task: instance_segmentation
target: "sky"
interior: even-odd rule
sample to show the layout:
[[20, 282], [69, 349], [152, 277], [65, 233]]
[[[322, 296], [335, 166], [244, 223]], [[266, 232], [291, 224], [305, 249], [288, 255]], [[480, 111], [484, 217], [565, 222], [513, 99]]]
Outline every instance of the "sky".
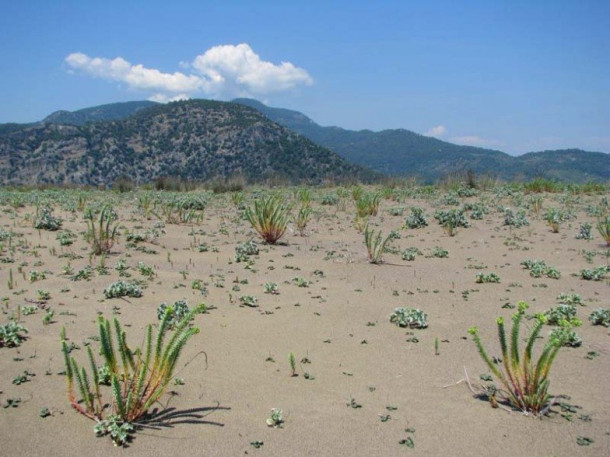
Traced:
[[610, 153], [610, 1], [564, 0], [508, 1], [299, 1], [158, 1], [154, 0], [128, 1], [0, 0], [0, 122], [35, 122], [57, 110], [74, 110], [109, 103], [146, 99], [164, 102], [184, 98], [232, 99], [236, 97], [253, 97], [271, 106], [299, 110], [319, 124], [371, 130], [402, 128], [451, 142], [497, 149], [513, 154], [549, 149], [576, 148]]

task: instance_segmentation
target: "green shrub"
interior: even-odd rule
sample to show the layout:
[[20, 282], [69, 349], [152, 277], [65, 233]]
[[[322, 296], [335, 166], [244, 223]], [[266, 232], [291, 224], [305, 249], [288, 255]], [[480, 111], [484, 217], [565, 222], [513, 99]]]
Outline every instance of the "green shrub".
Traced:
[[395, 238], [392, 232], [384, 239], [380, 230], [375, 237], [373, 230], [369, 230], [368, 223], [364, 232], [365, 244], [367, 250], [367, 254], [369, 262], [374, 264], [378, 264], [382, 262], [382, 257], [387, 244]]
[[355, 200], [356, 204], [357, 216], [359, 217], [376, 216], [378, 212], [381, 196], [379, 193], [374, 193], [364, 192]]
[[242, 243], [235, 247], [235, 251], [236, 253], [234, 258], [237, 263], [241, 262], [245, 262], [249, 260], [249, 256], [254, 255], [259, 255], [259, 250], [258, 245], [253, 241], [252, 240]]
[[252, 207], [246, 208], [245, 215], [252, 226], [267, 243], [274, 244], [283, 236], [287, 228], [289, 217], [289, 209], [279, 197], [269, 196], [255, 200], [253, 209]]
[[558, 297], [557, 296], [557, 301], [562, 304], [571, 305], [576, 305], [585, 306], [583, 302], [582, 298], [579, 294], [575, 293], [560, 293]]
[[27, 329], [21, 325], [12, 320], [7, 323], [8, 324], [0, 325], [0, 347], [16, 347], [20, 346], [21, 342], [27, 338], [22, 333], [28, 333]]
[[514, 407], [526, 413], [541, 414], [549, 403], [550, 397], [548, 391], [550, 382], [548, 378], [552, 364], [564, 342], [562, 339], [564, 334], [559, 335], [559, 338], [548, 338], [536, 363], [532, 357], [533, 347], [545, 322], [544, 316], [537, 314], [524, 351], [520, 353], [519, 349], [520, 333], [520, 325], [528, 305], [521, 301], [517, 312], [512, 318], [513, 324], [510, 336], [510, 348], [504, 325], [504, 319], [500, 317], [496, 320], [501, 351], [502, 367], [489, 357], [482, 344], [477, 328], [473, 327], [469, 330], [481, 356], [493, 374], [504, 386], [504, 390], [497, 390], [490, 400], [495, 400], [495, 394], [501, 394]]
[[137, 298], [142, 296], [142, 291], [137, 285], [120, 280], [110, 284], [103, 292], [104, 296], [108, 299], [113, 298], [118, 298], [126, 296], [130, 297]]
[[419, 329], [428, 327], [427, 316], [422, 310], [413, 308], [397, 307], [390, 316], [390, 321], [400, 327], [413, 328], [417, 328]]
[[410, 207], [410, 215], [406, 218], [405, 225], [407, 228], [412, 229], [420, 228], [428, 226], [428, 220], [424, 213], [424, 209], [417, 207]]
[[169, 319], [168, 325], [172, 328], [189, 314], [190, 310], [185, 300], [178, 300], [180, 301], [175, 301], [173, 305], [169, 306], [165, 303], [162, 303], [157, 309], [157, 318], [162, 321], [166, 314], [169, 314], [168, 321]]
[[401, 255], [402, 260], [409, 261], [414, 261], [416, 257], [416, 255], [421, 255], [422, 253], [419, 249], [414, 247], [411, 247], [404, 250]]
[[37, 213], [34, 225], [35, 229], [40, 229], [52, 231], [56, 231], [61, 227], [62, 223], [61, 219], [57, 218], [52, 215], [52, 208], [48, 207], [37, 208]]
[[593, 238], [591, 231], [592, 227], [593, 226], [589, 223], [585, 222], [580, 225], [579, 230], [575, 237], [577, 239], [592, 240]]
[[601, 325], [606, 327], [610, 327], [610, 308], [600, 308], [595, 310], [591, 313], [589, 317], [589, 321], [594, 325]]
[[109, 253], [115, 243], [118, 232], [118, 223], [114, 223], [118, 218], [117, 213], [113, 210], [111, 206], [107, 205], [102, 208], [97, 219], [93, 210], [89, 210], [85, 215], [85, 219], [87, 223], [87, 231], [85, 235], [85, 240], [91, 245], [93, 255], [100, 255]]
[[606, 214], [605, 216], [598, 218], [597, 224], [597, 228], [600, 234], [606, 243], [607, 246], [610, 246], [610, 215]]
[[510, 226], [518, 228], [525, 226], [529, 226], [529, 222], [526, 216], [525, 210], [520, 210], [515, 214], [512, 209], [508, 208], [504, 208], [504, 226]]
[[602, 266], [604, 265], [591, 269], [582, 269], [580, 273], [581, 278], [585, 280], [601, 281], [601, 280], [605, 279], [607, 272], [610, 272], [610, 266]]
[[565, 320], [570, 322], [576, 318], [576, 308], [574, 305], [564, 304], [560, 304], [560, 305], [549, 309], [543, 314], [546, 318], [546, 323], [549, 325], [560, 325]]
[[147, 325], [144, 346], [134, 351], [129, 348], [125, 332], [116, 318], [114, 320], [115, 337], [113, 342], [111, 323], [100, 315], [98, 319], [100, 352], [110, 375], [112, 403], [104, 402], [98, 368], [91, 345], [87, 346], [90, 370], [78, 364], [75, 358], [70, 356], [70, 347], [67, 341], [65, 327], [61, 333], [61, 342], [65, 365], [69, 401], [73, 408], [87, 417], [96, 421], [95, 432], [98, 436], [109, 434], [116, 445], [124, 445], [140, 421], [163, 394], [173, 377], [176, 366], [183, 349], [190, 338], [199, 332], [198, 328], [189, 326], [194, 314], [199, 312], [199, 308], [194, 309], [175, 325], [173, 334], [169, 335], [171, 315], [169, 307], [163, 316], [158, 328], [156, 338], [153, 342], [152, 325]]
[[482, 273], [477, 273], [476, 276], [476, 283], [498, 283], [500, 282], [500, 278], [497, 274], [493, 273], [486, 274]]
[[455, 209], [449, 210], [439, 210], [435, 212], [434, 216], [442, 227], [443, 227], [449, 236], [454, 236], [457, 232], [457, 227], [462, 227], [466, 228], [470, 226], [470, 225], [466, 218], [463, 210]]
[[543, 276], [553, 279], [559, 279], [561, 275], [559, 271], [556, 268], [546, 264], [545, 260], [525, 260], [520, 263], [526, 270], [530, 270], [530, 276], [535, 278], [539, 278]]

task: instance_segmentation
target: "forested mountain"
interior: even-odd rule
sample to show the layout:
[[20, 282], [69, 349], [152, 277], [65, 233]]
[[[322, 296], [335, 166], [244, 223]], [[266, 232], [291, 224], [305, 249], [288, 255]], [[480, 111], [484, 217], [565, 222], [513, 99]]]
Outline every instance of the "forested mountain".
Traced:
[[43, 119], [43, 123], [67, 124], [76, 125], [83, 125], [89, 122], [96, 122], [106, 120], [119, 120], [130, 116], [143, 109], [157, 105], [157, 103], [150, 101], [133, 101], [131, 102], [115, 103], [102, 105], [78, 110], [73, 112], [62, 110], [53, 113]]
[[293, 183], [306, 182], [316, 183], [326, 180], [358, 179], [369, 180], [378, 177], [376, 173], [345, 161], [340, 156], [294, 132], [271, 121], [256, 110], [239, 104], [202, 100], [191, 100], [147, 107], [119, 120], [91, 122], [82, 125], [70, 125], [47, 122], [31, 125], [0, 127], [0, 180], [5, 184], [32, 184], [37, 183], [107, 185], [124, 176], [138, 183], [145, 183], [160, 177], [175, 177], [198, 181], [239, 174], [252, 181], [279, 178]]
[[315, 142], [334, 151], [351, 162], [368, 167], [388, 175], [417, 176], [427, 181], [434, 181], [449, 173], [471, 170], [478, 174], [487, 174], [509, 180], [530, 179], [536, 177], [544, 177], [579, 182], [590, 180], [610, 180], [610, 154], [584, 151], [576, 149], [535, 152], [516, 157], [497, 150], [457, 145], [402, 129], [386, 130], [375, 132], [368, 130], [353, 131], [337, 127], [322, 127], [300, 112], [285, 109], [269, 107], [256, 100], [237, 98], [234, 102], [255, 108], [272, 120], [305, 136]]

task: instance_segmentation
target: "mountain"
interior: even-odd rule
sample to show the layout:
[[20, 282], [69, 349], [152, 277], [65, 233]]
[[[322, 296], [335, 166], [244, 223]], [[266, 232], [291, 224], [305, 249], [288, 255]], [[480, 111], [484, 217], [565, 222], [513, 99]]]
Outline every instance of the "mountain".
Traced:
[[96, 122], [106, 120], [119, 120], [130, 116], [146, 108], [157, 105], [157, 103], [150, 101], [134, 101], [130, 102], [107, 104], [83, 109], [71, 112], [63, 110], [57, 111], [46, 117], [42, 122], [47, 123], [76, 125], [81, 126], [89, 122]]
[[240, 174], [254, 182], [278, 177], [293, 183], [315, 183], [327, 180], [360, 179], [367, 181], [379, 177], [377, 173], [349, 163], [335, 153], [272, 121], [254, 109], [238, 104], [205, 100], [190, 100], [139, 108], [133, 104], [81, 110], [78, 119], [92, 119], [99, 115], [120, 114], [135, 108], [135, 113], [117, 120], [90, 122], [70, 125], [56, 122], [60, 115], [53, 115], [50, 121], [29, 125], [18, 126], [11, 124], [0, 127], [0, 181], [6, 184], [38, 183], [92, 185], [109, 185], [120, 177], [127, 176], [137, 184], [168, 176], [197, 181]]
[[353, 131], [337, 127], [322, 127], [300, 112], [285, 109], [269, 107], [256, 100], [240, 98], [233, 101], [256, 109], [275, 122], [299, 133], [317, 143], [334, 151], [349, 161], [389, 175], [406, 176], [417, 176], [430, 183], [450, 173], [471, 170], [478, 174], [487, 174], [509, 180], [517, 180], [541, 177], [578, 182], [593, 180], [610, 181], [610, 154], [575, 149], [535, 152], [516, 157], [497, 150], [457, 145], [402, 129], [386, 130], [375, 132], [368, 130]]

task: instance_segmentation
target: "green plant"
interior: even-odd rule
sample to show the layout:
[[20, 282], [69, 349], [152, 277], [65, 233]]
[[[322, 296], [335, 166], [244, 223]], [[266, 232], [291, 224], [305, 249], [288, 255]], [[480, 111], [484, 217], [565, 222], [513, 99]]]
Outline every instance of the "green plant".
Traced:
[[512, 209], [508, 208], [504, 208], [504, 225], [518, 228], [529, 225], [529, 221], [528, 221], [524, 210], [520, 210], [515, 214]]
[[279, 294], [278, 286], [277, 283], [271, 282], [269, 282], [264, 284], [264, 292], [268, 294]]
[[606, 327], [610, 327], [610, 308], [600, 308], [595, 310], [590, 314], [589, 319], [592, 325], [601, 325]]
[[256, 307], [258, 306], [257, 301], [258, 301], [256, 296], [252, 295], [244, 295], [239, 298], [241, 304], [245, 306], [252, 307]]
[[291, 377], [293, 377], [297, 376], [296, 369], [296, 361], [294, 353], [290, 352], [289, 355], [289, 363], [291, 371]]
[[355, 200], [356, 206], [357, 216], [360, 217], [376, 216], [377, 215], [381, 198], [381, 194], [377, 193], [362, 192], [360, 196]]
[[400, 327], [413, 328], [424, 328], [428, 327], [427, 316], [422, 310], [413, 308], [397, 307], [390, 316], [390, 321]]
[[119, 223], [115, 222], [118, 218], [117, 214], [110, 205], [105, 205], [101, 210], [97, 220], [95, 214], [90, 208], [85, 215], [85, 219], [87, 223], [87, 231], [85, 235], [85, 240], [90, 244], [94, 255], [99, 255], [109, 253], [113, 246], [117, 236]]
[[284, 422], [282, 409], [277, 408], [273, 408], [271, 411], [270, 417], [266, 420], [266, 424], [270, 427], [279, 428], [281, 428]]
[[128, 346], [125, 332], [116, 318], [114, 320], [114, 339], [112, 335], [111, 323], [100, 315], [98, 319], [100, 352], [110, 373], [112, 403], [108, 406], [102, 396], [102, 389], [93, 350], [89, 344], [87, 348], [90, 370], [80, 366], [71, 355], [64, 327], [61, 332], [61, 344], [64, 357], [69, 401], [78, 412], [96, 421], [95, 433], [100, 436], [109, 433], [116, 445], [125, 444], [127, 437], [153, 404], [159, 399], [172, 379], [179, 357], [188, 340], [200, 330], [196, 327], [188, 326], [198, 309], [194, 309], [177, 324], [173, 332], [166, 341], [170, 327], [170, 312], [168, 308], [159, 325], [156, 338], [153, 343], [152, 325], [147, 325], [144, 346], [133, 351]]
[[592, 226], [590, 223], [585, 222], [580, 225], [579, 230], [575, 237], [577, 239], [591, 240], [593, 237], [591, 232]]
[[610, 266], [602, 266], [597, 267], [593, 269], [582, 269], [580, 273], [581, 278], [585, 280], [601, 281], [606, 277], [606, 273], [610, 271]]
[[402, 260], [409, 261], [414, 261], [416, 257], [416, 255], [421, 255], [422, 253], [418, 248], [414, 247], [412, 247], [405, 249], [401, 254], [401, 256]]
[[428, 226], [428, 220], [425, 215], [423, 209], [418, 207], [410, 207], [411, 214], [407, 217], [405, 221], [405, 227], [412, 229], [420, 228]]
[[433, 251], [432, 254], [433, 257], [440, 258], [447, 258], [449, 254], [449, 251], [443, 248], [442, 247], [436, 246]]
[[574, 305], [564, 304], [559, 305], [551, 308], [544, 313], [546, 320], [546, 324], [551, 325], [560, 325], [564, 321], [573, 321], [576, 317], [576, 309]]
[[259, 250], [258, 245], [253, 241], [251, 240], [246, 242], [242, 243], [235, 247], [235, 251], [236, 253], [234, 258], [236, 262], [246, 262], [249, 260], [249, 256], [254, 255], [259, 255]]
[[283, 236], [287, 228], [289, 217], [289, 209], [279, 197], [271, 196], [255, 200], [254, 207], [247, 207], [245, 211], [245, 216], [252, 226], [267, 243], [274, 244]]
[[553, 279], [559, 279], [561, 275], [559, 271], [556, 268], [546, 264], [545, 260], [525, 260], [520, 263], [526, 270], [530, 270], [530, 276], [535, 278], [539, 278], [543, 276]]
[[449, 210], [439, 210], [433, 215], [449, 236], [455, 236], [458, 227], [462, 227], [466, 228], [470, 226], [470, 225], [466, 218], [463, 210], [457, 209], [453, 209]]
[[137, 285], [129, 283], [120, 280], [110, 284], [103, 292], [106, 299], [123, 297], [125, 296], [137, 298], [142, 296], [141, 289]]
[[300, 236], [304, 236], [304, 232], [307, 225], [310, 217], [312, 213], [312, 208], [308, 205], [302, 205], [299, 209], [295, 220], [295, 224], [299, 232]]
[[16, 347], [20, 346], [21, 342], [27, 338], [22, 333], [28, 333], [27, 329], [14, 321], [10, 321], [5, 325], [0, 324], [0, 347]]
[[375, 237], [374, 231], [369, 230], [368, 223], [364, 232], [365, 244], [367, 251], [368, 258], [369, 262], [374, 264], [378, 264], [382, 262], [382, 257], [387, 244], [394, 239], [395, 235], [391, 233], [384, 239], [380, 230]]
[[500, 282], [500, 278], [497, 274], [493, 273], [485, 274], [481, 273], [477, 273], [476, 276], [476, 283], [498, 283]]
[[606, 243], [607, 246], [610, 246], [610, 214], [607, 214], [602, 217], [599, 217], [597, 221], [597, 229], [600, 234]]
[[157, 318], [162, 321], [166, 314], [169, 314], [169, 325], [171, 329], [182, 320], [186, 316], [191, 312], [185, 300], [179, 300], [175, 301], [173, 305], [169, 306], [165, 303], [162, 303], [157, 309]]
[[40, 208], [37, 208], [37, 212], [36, 217], [34, 224], [35, 229], [42, 229], [52, 231], [56, 231], [61, 227], [62, 223], [61, 219], [57, 218], [52, 215], [52, 209], [49, 207], [44, 207]]
[[557, 298], [557, 301], [562, 304], [571, 305], [576, 305], [585, 306], [583, 302], [582, 298], [579, 294], [575, 293], [560, 293]]
[[519, 352], [520, 325], [528, 305], [524, 302], [520, 302], [518, 306], [518, 312], [512, 316], [513, 325], [510, 335], [510, 347], [507, 340], [503, 317], [496, 318], [499, 339], [502, 355], [503, 368], [490, 358], [483, 346], [477, 328], [473, 327], [469, 330], [481, 356], [493, 374], [504, 386], [504, 391], [496, 390], [490, 399], [495, 402], [495, 395], [502, 393], [507, 401], [514, 407], [526, 413], [531, 413], [535, 415], [542, 414], [550, 399], [548, 392], [549, 386], [549, 372], [558, 352], [563, 344], [563, 334], [548, 339], [537, 361], [533, 360], [532, 355], [533, 347], [546, 320], [543, 315], [537, 315], [534, 322], [523, 353]]
[[550, 227], [553, 233], [558, 233], [559, 231], [561, 222], [564, 220], [564, 216], [562, 212], [555, 208], [549, 208], [545, 214], [545, 219]]

